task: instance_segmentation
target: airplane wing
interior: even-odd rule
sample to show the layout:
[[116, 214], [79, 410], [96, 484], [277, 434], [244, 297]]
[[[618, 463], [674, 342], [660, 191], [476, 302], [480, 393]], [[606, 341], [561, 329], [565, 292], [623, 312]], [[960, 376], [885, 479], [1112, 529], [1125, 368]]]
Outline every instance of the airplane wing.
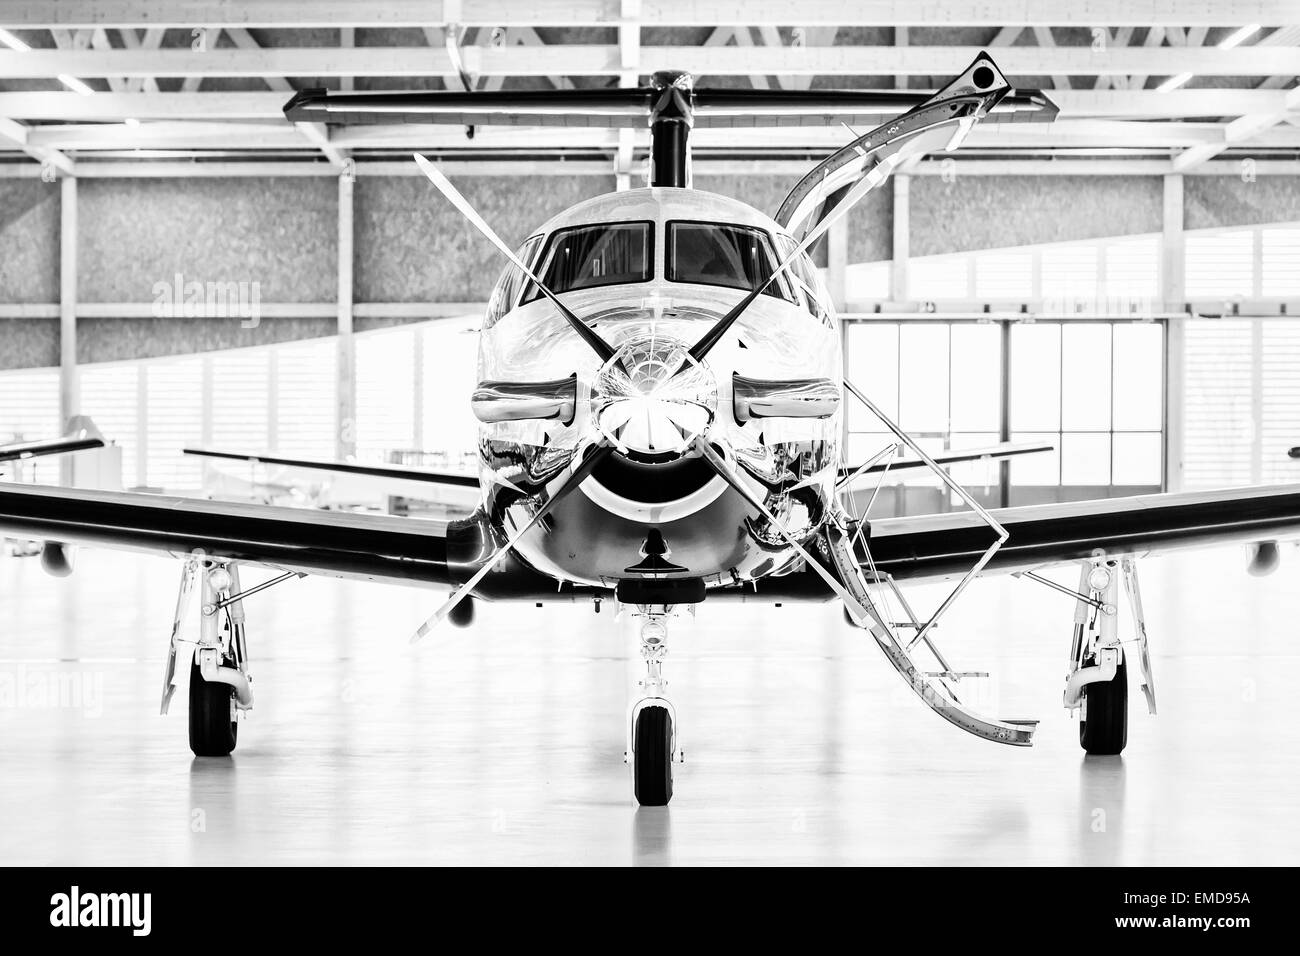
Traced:
[[197, 552], [263, 566], [334, 576], [397, 580], [436, 585], [454, 583], [448, 560], [448, 538], [475, 530], [472, 522], [441, 522], [344, 512], [330, 512], [120, 492], [106, 492], [41, 486], [0, 484], [0, 535], [35, 540], [182, 556]]
[[[933, 461], [940, 466], [982, 460], [1002, 460], [1022, 455], [1053, 451], [1056, 446], [1046, 443], [1001, 443], [997, 445], [968, 449], [957, 449], [932, 456]], [[839, 473], [842, 479], [859, 472], [864, 475], [907, 469], [927, 467], [926, 463], [915, 458], [897, 460], [890, 463], [882, 462], [856, 467], [842, 466]]]
[[316, 459], [297, 459], [195, 448], [186, 448], [181, 451], [187, 455], [219, 459], [242, 461], [258, 464], [335, 472], [344, 474], [474, 488], [480, 484], [476, 476], [464, 473], [444, 472], [398, 465], [376, 465]]
[[[1089, 558], [1098, 548], [1113, 556], [1154, 554], [1227, 543], [1250, 543], [1300, 537], [1300, 485], [1159, 494], [993, 510], [989, 513], [1008, 530], [1009, 537], [984, 571], [1010, 573]], [[939, 578], [962, 575], [994, 540], [993, 532], [970, 511], [949, 514], [876, 520], [870, 524], [869, 547], [877, 568], [900, 579]]]
[[60, 438], [5, 444], [0, 444], [0, 462], [34, 458], [104, 447], [105, 441], [99, 437]]
[[[0, 536], [185, 556], [196, 551], [252, 564], [325, 575], [443, 586], [465, 581], [496, 546], [477, 518], [446, 522], [342, 512], [327, 512], [139, 494], [0, 484]], [[1010, 573], [1083, 559], [1099, 548], [1112, 555], [1142, 555], [1235, 542], [1248, 543], [1300, 537], [1300, 485], [1151, 495], [995, 510], [991, 512], [1010, 534], [985, 571]], [[870, 549], [877, 568], [901, 580], [953, 577], [964, 573], [992, 540], [992, 531], [969, 511], [949, 514], [875, 520], [869, 528]], [[579, 589], [556, 589], [555, 583], [511, 559], [502, 571], [488, 576], [476, 596], [538, 600], [576, 595]], [[757, 588], [727, 588], [709, 592], [712, 598], [749, 600], [830, 599], [833, 593], [814, 574], [804, 572], [759, 582]]]

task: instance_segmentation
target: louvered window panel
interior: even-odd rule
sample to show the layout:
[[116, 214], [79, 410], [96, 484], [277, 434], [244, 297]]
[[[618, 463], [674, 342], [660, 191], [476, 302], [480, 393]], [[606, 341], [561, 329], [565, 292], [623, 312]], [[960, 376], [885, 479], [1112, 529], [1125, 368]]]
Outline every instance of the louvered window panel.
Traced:
[[275, 428], [274, 450], [285, 456], [298, 457], [333, 458], [337, 451], [336, 409], [337, 339], [327, 338], [281, 345], [274, 348], [274, 363], [276, 387]]
[[[1130, 238], [1107, 244], [1105, 251], [1105, 272], [1104, 297], [1109, 300], [1129, 300], [1138, 304], [1150, 303], [1159, 297], [1161, 244], [1159, 236], [1151, 235]], [[1119, 302], [1111, 302], [1112, 314], [1132, 311], [1123, 308]]]
[[140, 396], [139, 383], [142, 372], [139, 365], [132, 363], [87, 364], [81, 368], [81, 405], [83, 412], [91, 417], [108, 440], [122, 448], [122, 484], [128, 488], [144, 483], [144, 464], [140, 442]]
[[391, 450], [411, 450], [416, 445], [415, 426], [415, 364], [416, 360], [415, 331], [409, 327], [396, 330], [366, 333], [356, 336], [357, 418], [355, 434], [358, 459], [374, 461], [384, 460]]
[[1252, 323], [1244, 320], [1234, 321], [1189, 321], [1186, 330], [1184, 413], [1184, 482], [1187, 488], [1226, 487], [1251, 483], [1254, 438], [1252, 371]]
[[39, 368], [0, 372], [0, 443], [21, 440], [28, 441], [54, 437], [60, 434], [58, 369]]
[[263, 454], [270, 446], [268, 422], [270, 414], [269, 405], [271, 399], [269, 374], [270, 350], [265, 348], [252, 348], [213, 353], [209, 360], [212, 379], [212, 398], [210, 411], [210, 442], [214, 448]]
[[422, 396], [422, 449], [427, 452], [443, 453], [449, 466], [458, 467], [473, 459], [477, 445], [477, 423], [468, 400], [477, 385], [477, 336], [467, 331], [472, 326], [464, 321], [446, 320], [425, 327], [422, 332], [423, 345]]
[[202, 466], [199, 459], [181, 454], [181, 448], [201, 442], [203, 437], [204, 360], [198, 356], [148, 362], [143, 368], [146, 379], [147, 484], [169, 492], [190, 493], [200, 490]]
[[1033, 297], [1033, 254], [1027, 250], [1006, 250], [995, 252], [980, 253], [975, 255], [975, 294], [979, 299], [1002, 299], [1027, 300]]
[[1078, 313], [1081, 306], [1085, 311], [1095, 308], [1099, 292], [1098, 277], [1099, 252], [1094, 244], [1066, 244], [1042, 248], [1040, 255], [1041, 295], [1045, 301], [1046, 311], [1050, 314], [1069, 315]]
[[845, 270], [846, 296], [849, 302], [878, 300], [883, 301], [891, 299], [892, 263], [888, 261], [878, 262], [860, 263], [848, 265]]
[[914, 258], [908, 262], [908, 282], [910, 299], [926, 301], [968, 297], [971, 293], [967, 257], [958, 255], [939, 256]]
[[1260, 397], [1262, 410], [1260, 452], [1261, 460], [1261, 481], [1267, 483], [1300, 482], [1300, 463], [1287, 457], [1287, 450], [1300, 444], [1300, 320], [1290, 319], [1262, 320], [1262, 392]]
[[1300, 228], [1264, 228], [1262, 238], [1261, 294], [1265, 296], [1300, 296]]
[[1185, 239], [1185, 288], [1188, 298], [1247, 297], [1254, 294], [1255, 257], [1253, 232], [1248, 230], [1224, 232], [1189, 233]]

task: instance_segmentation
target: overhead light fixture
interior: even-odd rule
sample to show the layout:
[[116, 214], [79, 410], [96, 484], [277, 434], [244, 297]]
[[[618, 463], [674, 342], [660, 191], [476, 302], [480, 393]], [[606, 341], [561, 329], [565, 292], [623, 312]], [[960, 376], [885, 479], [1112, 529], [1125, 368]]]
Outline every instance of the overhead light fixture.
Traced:
[[70, 89], [84, 96], [94, 95], [95, 90], [79, 79], [68, 74], [58, 74], [58, 80]]
[[1257, 24], [1250, 24], [1242, 27], [1235, 31], [1217, 44], [1218, 48], [1223, 49], [1230, 49], [1238, 46], [1256, 33], [1261, 29], [1261, 25]]
[[6, 29], [0, 28], [0, 43], [9, 48], [16, 51], [23, 52], [30, 51], [31, 46]]
[[1159, 84], [1156, 88], [1156, 92], [1168, 92], [1182, 86], [1192, 79], [1193, 74], [1188, 72], [1183, 72], [1171, 77]]
[[[32, 47], [7, 29], [0, 28], [0, 43], [12, 50], [20, 52], [30, 52]], [[93, 95], [95, 90], [79, 79], [67, 74], [59, 74], [58, 79], [66, 87], [82, 95]]]
[[[1231, 49], [1238, 46], [1251, 37], [1261, 29], [1261, 24], [1251, 24], [1240, 28], [1219, 42], [1216, 48], [1223, 49]], [[1192, 79], [1193, 74], [1188, 72], [1178, 74], [1167, 79], [1155, 88], [1157, 92], [1168, 92], [1183, 86]]]

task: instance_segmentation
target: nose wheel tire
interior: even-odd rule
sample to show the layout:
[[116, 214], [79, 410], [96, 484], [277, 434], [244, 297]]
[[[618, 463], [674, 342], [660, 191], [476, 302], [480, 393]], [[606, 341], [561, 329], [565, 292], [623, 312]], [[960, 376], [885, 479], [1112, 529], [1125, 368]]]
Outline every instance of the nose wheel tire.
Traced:
[[204, 681], [196, 655], [191, 665], [189, 685], [189, 738], [190, 748], [196, 756], [220, 757], [229, 755], [236, 747], [237, 725], [235, 721], [235, 708], [234, 691], [230, 684]]
[[641, 806], [666, 806], [671, 799], [673, 791], [672, 760], [673, 752], [673, 731], [671, 714], [665, 707], [647, 706], [637, 714], [634, 730], [634, 754], [633, 765], [635, 797]]
[[1127, 743], [1128, 689], [1126, 661], [1122, 658], [1111, 681], [1088, 684], [1084, 691], [1084, 718], [1079, 723], [1079, 741], [1086, 753], [1090, 755], [1119, 755]]

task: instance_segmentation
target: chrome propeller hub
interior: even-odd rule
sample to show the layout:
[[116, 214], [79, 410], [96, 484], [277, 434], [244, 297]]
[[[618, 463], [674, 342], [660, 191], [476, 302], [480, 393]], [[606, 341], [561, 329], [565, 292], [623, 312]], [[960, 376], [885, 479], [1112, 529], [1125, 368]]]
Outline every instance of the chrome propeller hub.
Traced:
[[594, 382], [592, 406], [599, 431], [623, 454], [657, 461], [682, 454], [709, 428], [717, 412], [717, 382], [712, 373], [690, 356], [687, 345], [657, 336], [623, 345], [602, 368]]

